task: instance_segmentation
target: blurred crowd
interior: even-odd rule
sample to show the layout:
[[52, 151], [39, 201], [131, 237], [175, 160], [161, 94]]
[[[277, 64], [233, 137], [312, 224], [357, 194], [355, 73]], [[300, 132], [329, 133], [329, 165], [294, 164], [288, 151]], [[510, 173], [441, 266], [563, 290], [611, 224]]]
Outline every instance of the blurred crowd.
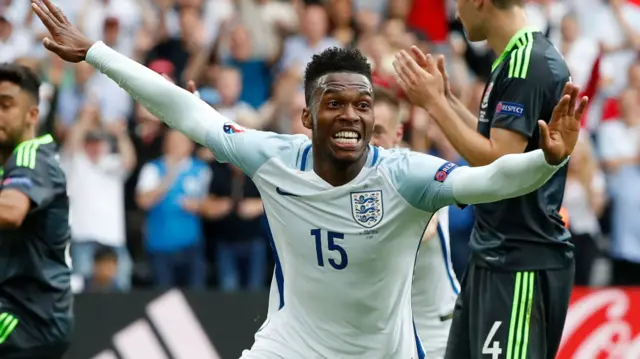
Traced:
[[[46, 31], [29, 10], [28, 0], [0, 0], [0, 62], [17, 61], [41, 73], [41, 131], [52, 133], [61, 146], [61, 161], [68, 178], [73, 238], [74, 288], [79, 291], [128, 291], [134, 286], [184, 286], [192, 288], [214, 287], [226, 291], [263, 289], [269, 284], [272, 268], [268, 238], [260, 195], [250, 179], [230, 165], [216, 163], [211, 152], [168, 128], [133, 100], [113, 82], [83, 63], [72, 66], [50, 56], [39, 43]], [[92, 39], [100, 40], [182, 86], [194, 79], [203, 100], [242, 126], [279, 132], [309, 134], [299, 119], [305, 105], [302, 83], [304, 67], [313, 54], [333, 46], [357, 46], [372, 62], [375, 84], [397, 94], [401, 106], [376, 110], [377, 117], [399, 116], [405, 126], [404, 144], [414, 150], [434, 154], [454, 162], [465, 164], [425, 111], [408, 105], [394, 83], [392, 63], [394, 53], [415, 44], [427, 52], [445, 54], [453, 92], [476, 114], [494, 55], [485, 43], [467, 43], [461, 25], [455, 19], [455, 1], [449, 0], [55, 0], [67, 17]], [[640, 11], [639, 0], [527, 0], [526, 7], [531, 24], [547, 35], [567, 60], [574, 80], [592, 100], [583, 124], [581, 141], [570, 163], [563, 212], [576, 246], [577, 285], [640, 284]], [[451, 210], [452, 246], [456, 270], [460, 276], [468, 256], [467, 242], [473, 221], [473, 208]]]

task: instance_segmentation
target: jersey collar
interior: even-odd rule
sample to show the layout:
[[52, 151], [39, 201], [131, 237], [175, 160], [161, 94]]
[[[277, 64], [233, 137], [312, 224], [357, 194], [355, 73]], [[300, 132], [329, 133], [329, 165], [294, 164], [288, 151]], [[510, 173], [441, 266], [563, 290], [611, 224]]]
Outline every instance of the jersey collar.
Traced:
[[527, 26], [518, 31], [510, 40], [506, 47], [500, 56], [493, 62], [491, 70], [493, 72], [503, 61], [509, 54], [513, 48], [517, 45], [519, 40], [525, 37], [525, 35], [533, 33], [539, 31], [535, 27], [531, 26]]

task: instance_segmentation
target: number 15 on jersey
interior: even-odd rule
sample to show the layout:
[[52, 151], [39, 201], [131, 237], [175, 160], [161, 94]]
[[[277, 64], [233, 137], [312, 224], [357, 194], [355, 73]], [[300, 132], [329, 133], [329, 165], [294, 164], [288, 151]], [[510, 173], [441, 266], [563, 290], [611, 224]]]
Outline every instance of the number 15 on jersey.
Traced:
[[324, 235], [322, 229], [313, 229], [309, 232], [315, 239], [315, 244], [318, 266], [324, 267], [325, 263], [325, 253], [334, 253], [338, 255], [340, 259], [329, 258], [327, 261], [331, 267], [337, 270], [342, 270], [348, 266], [348, 257], [344, 248], [339, 244], [344, 238], [344, 234], [330, 231], [324, 231]]

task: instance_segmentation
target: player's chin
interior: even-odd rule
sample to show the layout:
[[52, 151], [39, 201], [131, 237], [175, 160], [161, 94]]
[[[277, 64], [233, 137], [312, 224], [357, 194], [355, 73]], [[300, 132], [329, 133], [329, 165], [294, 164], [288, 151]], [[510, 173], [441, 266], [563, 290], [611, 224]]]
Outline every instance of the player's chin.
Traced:
[[476, 30], [472, 27], [468, 27], [464, 26], [464, 32], [466, 37], [468, 41], [473, 42], [478, 42], [486, 40], [486, 36], [484, 36], [481, 32]]

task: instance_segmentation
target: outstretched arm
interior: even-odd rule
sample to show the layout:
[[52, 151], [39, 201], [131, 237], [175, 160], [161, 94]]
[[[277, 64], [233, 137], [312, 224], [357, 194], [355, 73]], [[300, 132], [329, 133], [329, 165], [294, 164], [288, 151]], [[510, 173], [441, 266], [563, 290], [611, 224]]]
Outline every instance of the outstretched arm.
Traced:
[[512, 154], [503, 156], [491, 164], [479, 167], [459, 167], [453, 163], [428, 155], [412, 152], [398, 162], [392, 173], [392, 179], [402, 196], [415, 207], [432, 213], [445, 206], [452, 205], [467, 205], [494, 202], [524, 195], [536, 190], [549, 180], [554, 173], [566, 163], [566, 159], [560, 164], [555, 166], [548, 163], [542, 150], [537, 150], [521, 154]]
[[203, 145], [207, 145], [206, 136], [212, 137], [210, 142], [215, 148], [218, 138], [223, 133], [223, 127], [227, 120], [211, 107], [187, 91], [171, 83], [155, 72], [117, 52], [101, 42], [95, 42], [87, 52], [86, 61], [114, 81], [153, 114], [173, 128], [183, 133], [196, 142]]
[[260, 166], [277, 153], [289, 150], [303, 141], [291, 141], [292, 136], [256, 131], [248, 131], [225, 118], [208, 105], [187, 91], [174, 85], [155, 72], [113, 50], [101, 42], [94, 43], [86, 38], [77, 28], [72, 25], [60, 10], [49, 0], [32, 0], [31, 7], [50, 32], [51, 38], [44, 38], [43, 45], [67, 62], [79, 62], [85, 60], [113, 80], [152, 113], [170, 126], [187, 135], [190, 139], [211, 149], [219, 162], [231, 162], [252, 177]]
[[465, 167], [459, 168], [454, 164], [434, 157], [416, 153], [406, 156], [403, 161], [398, 161], [392, 178], [403, 197], [415, 207], [431, 212], [450, 204], [472, 204], [493, 202], [527, 194], [542, 186], [560, 168], [565, 165], [576, 144], [580, 129], [579, 122], [587, 102], [587, 98], [582, 99], [577, 110], [575, 108], [576, 98], [566, 94], [554, 110], [553, 118], [549, 126], [543, 121], [539, 121], [541, 141], [540, 145], [542, 149], [520, 154], [511, 154], [503, 156], [489, 165], [472, 168]]
[[452, 199], [457, 204], [470, 204], [487, 203], [520, 196], [530, 193], [545, 184], [557, 170], [563, 166], [569, 159], [557, 166], [548, 165], [542, 149], [522, 154], [511, 154], [503, 156], [489, 165], [478, 167], [462, 167], [455, 171], [448, 180], [452, 189]]

